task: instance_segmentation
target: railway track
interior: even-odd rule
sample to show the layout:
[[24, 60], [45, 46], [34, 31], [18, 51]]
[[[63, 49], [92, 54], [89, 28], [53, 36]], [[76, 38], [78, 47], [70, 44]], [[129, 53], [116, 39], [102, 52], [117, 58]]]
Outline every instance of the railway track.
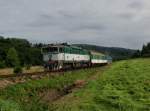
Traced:
[[13, 85], [19, 83], [23, 83], [29, 80], [36, 80], [41, 79], [45, 77], [54, 77], [59, 75], [63, 75], [64, 73], [65, 72], [74, 70], [78, 70], [82, 68], [77, 68], [75, 69], [60, 70], [52, 71], [45, 71], [41, 72], [27, 73], [18, 74], [16, 75], [17, 74], [5, 75], [0, 75], [0, 89], [4, 88], [10, 85]]
[[[0, 75], [0, 89], [4, 88], [10, 85], [15, 85], [13, 84], [21, 83], [25, 82], [29, 80], [34, 80], [41, 79], [45, 77], [54, 77], [59, 75], [63, 75], [65, 72], [78, 70], [83, 69], [83, 68], [74, 68], [74, 69], [59, 70], [51, 71], [36, 72], [32, 73], [26, 73], [18, 74], [4, 75]], [[85, 69], [89, 68], [89, 67], [84, 67], [84, 68]], [[92, 68], [94, 67], [90, 67], [91, 68]]]
[[73, 68], [59, 70], [51, 71], [43, 71], [39, 72], [27, 73], [11, 74], [7, 75], [0, 75], [0, 79], [7, 79], [11, 78], [24, 77], [28, 77], [36, 75], [38, 76], [39, 75], [44, 75], [48, 73], [50, 74], [53, 73], [63, 73], [64, 72], [77, 70], [89, 68], [94, 68], [92, 67], [77, 67], [79, 68], [75, 68], [71, 69]]
[[51, 78], [65, 74], [63, 73], [71, 70], [66, 70], [68, 71], [48, 71], [40, 72], [30, 73], [26, 73], [18, 75], [12, 74], [14, 75], [6, 75], [0, 76], [0, 89], [2, 89], [10, 85], [14, 85], [19, 83], [23, 83], [30, 80], [37, 80], [47, 77]]
[[51, 73], [60, 72], [58, 71], [44, 71], [42, 72], [38, 72], [30, 73], [26, 73], [14, 74], [4, 75], [0, 75], [0, 79], [6, 79], [18, 77], [27, 77], [35, 75], [43, 75], [47, 73]]

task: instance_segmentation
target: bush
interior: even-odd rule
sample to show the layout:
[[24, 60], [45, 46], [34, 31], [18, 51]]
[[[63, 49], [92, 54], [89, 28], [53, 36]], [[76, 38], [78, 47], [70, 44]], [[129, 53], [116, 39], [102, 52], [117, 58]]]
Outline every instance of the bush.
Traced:
[[17, 74], [22, 73], [22, 71], [23, 71], [21, 66], [16, 66], [14, 69], [14, 73]]
[[0, 68], [5, 68], [6, 66], [4, 61], [0, 61]]
[[27, 65], [26, 66], [26, 70], [30, 70], [31, 69], [31, 65], [29, 64]]
[[18, 54], [15, 48], [10, 48], [7, 53], [6, 59], [7, 57], [6, 61], [7, 65], [11, 67], [15, 67], [19, 65], [20, 64], [20, 60], [19, 59]]

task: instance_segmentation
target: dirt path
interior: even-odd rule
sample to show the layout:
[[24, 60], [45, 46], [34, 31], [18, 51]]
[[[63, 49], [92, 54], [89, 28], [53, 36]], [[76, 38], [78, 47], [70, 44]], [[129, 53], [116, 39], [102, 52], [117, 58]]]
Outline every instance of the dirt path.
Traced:
[[27, 76], [13, 77], [5, 79], [0, 79], [0, 89], [6, 88], [6, 87], [10, 85], [14, 85], [19, 83], [23, 83], [28, 81], [31, 80], [36, 80], [41, 79], [47, 77], [53, 77], [58, 75], [58, 73], [44, 73], [46, 74], [38, 75], [40, 74], [36, 75]]
[[94, 80], [102, 74], [109, 66], [105, 66], [105, 67], [102, 68], [104, 69], [98, 70], [92, 75], [88, 78], [84, 80], [85, 79], [81, 79], [74, 81], [74, 83], [72, 85], [66, 86], [62, 89], [64, 90], [54, 89], [53, 89], [46, 91], [40, 92], [39, 95], [40, 98], [39, 101], [44, 101], [44, 102], [52, 104], [52, 103], [56, 103], [61, 100], [62, 100], [69, 95], [78, 90], [80, 90], [88, 84], [88, 82]]

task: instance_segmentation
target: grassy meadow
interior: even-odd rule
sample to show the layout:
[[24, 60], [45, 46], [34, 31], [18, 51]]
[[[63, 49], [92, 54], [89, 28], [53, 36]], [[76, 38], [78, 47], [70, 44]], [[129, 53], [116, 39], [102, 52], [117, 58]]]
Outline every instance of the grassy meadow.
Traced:
[[[53, 78], [49, 78], [47, 77], [43, 79], [37, 80], [30, 80], [24, 83], [13, 85], [6, 88], [0, 90], [0, 107], [1, 111], [149, 111], [150, 109], [150, 59], [135, 59], [133, 60], [127, 60], [113, 63], [111, 66], [99, 68], [84, 69], [76, 71], [67, 72], [60, 76], [57, 76]], [[54, 91], [59, 91], [63, 90], [67, 86], [72, 84], [78, 80], [85, 80], [86, 84], [82, 87], [73, 89], [72, 91], [56, 100], [51, 102], [43, 99], [45, 97], [40, 95], [44, 93], [46, 95], [48, 94], [45, 92]]]
[[150, 59], [137, 59], [133, 60], [130, 60], [113, 63], [111, 68], [107, 70], [101, 75], [101, 74], [97, 75], [96, 80], [91, 80], [85, 87], [80, 90], [75, 91], [72, 93], [55, 102], [53, 105], [55, 111], [107, 111], [150, 111]]

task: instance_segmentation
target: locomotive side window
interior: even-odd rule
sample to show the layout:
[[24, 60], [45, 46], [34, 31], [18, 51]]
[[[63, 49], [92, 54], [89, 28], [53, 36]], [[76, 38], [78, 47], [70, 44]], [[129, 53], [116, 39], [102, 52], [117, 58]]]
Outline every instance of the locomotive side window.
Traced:
[[64, 53], [64, 48], [60, 47], [62, 48], [59, 48], [59, 52], [62, 53]]

